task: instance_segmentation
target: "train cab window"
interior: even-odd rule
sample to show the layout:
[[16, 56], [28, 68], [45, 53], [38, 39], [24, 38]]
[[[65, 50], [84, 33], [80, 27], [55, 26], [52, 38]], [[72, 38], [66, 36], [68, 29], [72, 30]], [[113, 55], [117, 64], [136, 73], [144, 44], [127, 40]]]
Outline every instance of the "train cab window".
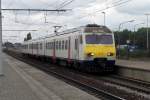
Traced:
[[102, 35], [90, 34], [92, 35], [86, 35], [86, 43], [89, 44], [113, 44], [113, 40], [112, 35], [104, 35], [106, 34]]
[[67, 51], [68, 45], [68, 41], [66, 39], [65, 44], [65, 48]]

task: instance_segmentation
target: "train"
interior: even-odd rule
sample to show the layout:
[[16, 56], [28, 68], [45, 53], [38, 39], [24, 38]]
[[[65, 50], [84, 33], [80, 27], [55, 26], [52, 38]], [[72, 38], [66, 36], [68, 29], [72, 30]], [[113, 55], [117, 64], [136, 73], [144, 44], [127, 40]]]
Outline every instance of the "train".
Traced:
[[109, 72], [114, 71], [114, 67], [116, 59], [116, 54], [115, 41], [114, 34], [108, 27], [100, 25], [94, 24], [87, 24], [89, 25], [82, 26], [75, 28], [70, 29], [60, 32], [55, 32], [45, 37], [24, 41], [22, 45], [21, 52], [23, 55], [27, 55], [36, 57], [44, 59], [46, 59], [51, 63], [63, 65], [76, 68], [82, 70], [84, 70], [90, 72]]

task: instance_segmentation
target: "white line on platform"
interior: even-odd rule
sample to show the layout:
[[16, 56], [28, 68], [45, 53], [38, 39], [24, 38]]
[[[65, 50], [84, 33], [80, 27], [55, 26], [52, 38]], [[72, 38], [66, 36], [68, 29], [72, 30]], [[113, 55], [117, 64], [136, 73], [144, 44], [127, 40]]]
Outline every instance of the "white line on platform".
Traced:
[[6, 59], [6, 60], [11, 67], [26, 81], [24, 82], [28, 82], [27, 83], [30, 87], [37, 95], [42, 100], [63, 100], [58, 96], [54, 94], [54, 93], [50, 91], [46, 88], [40, 83], [31, 77], [32, 76], [27, 75], [26, 71], [25, 73], [21, 68], [19, 68], [16, 62], [13, 62], [8, 59]]

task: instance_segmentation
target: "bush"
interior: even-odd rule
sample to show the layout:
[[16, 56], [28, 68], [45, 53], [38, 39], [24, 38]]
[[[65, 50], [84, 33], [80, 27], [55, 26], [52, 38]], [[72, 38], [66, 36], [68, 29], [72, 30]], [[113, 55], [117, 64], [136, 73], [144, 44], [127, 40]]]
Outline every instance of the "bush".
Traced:
[[131, 53], [130, 52], [130, 57], [136, 58], [147, 57], [148, 57], [148, 55], [147, 51], [141, 50], [137, 50], [135, 51]]
[[148, 53], [147, 51], [143, 50], [135, 50], [132, 52], [128, 52], [128, 49], [126, 47], [125, 49], [121, 49], [120, 52], [120, 58], [121, 58], [125, 59], [124, 58], [128, 59], [128, 57], [136, 58], [149, 57], [150, 57], [150, 52]]

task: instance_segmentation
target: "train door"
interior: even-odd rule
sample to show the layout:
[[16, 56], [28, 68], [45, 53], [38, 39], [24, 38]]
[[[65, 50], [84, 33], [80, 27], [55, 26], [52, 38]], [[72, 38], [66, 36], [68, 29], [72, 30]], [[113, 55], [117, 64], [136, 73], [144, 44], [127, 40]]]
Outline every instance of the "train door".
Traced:
[[55, 52], [56, 54], [55, 44], [55, 40], [54, 38], [53, 45], [53, 63], [57, 62], [56, 61], [56, 55]]
[[39, 55], [39, 43], [37, 41], [37, 47], [36, 45], [37, 49], [36, 47], [37, 51], [37, 55]]
[[74, 47], [74, 56], [76, 60], [79, 60], [79, 40], [78, 36], [75, 37], [75, 41], [74, 44], [75, 42]]
[[71, 51], [71, 37], [69, 37], [68, 42], [68, 62], [70, 63]]

